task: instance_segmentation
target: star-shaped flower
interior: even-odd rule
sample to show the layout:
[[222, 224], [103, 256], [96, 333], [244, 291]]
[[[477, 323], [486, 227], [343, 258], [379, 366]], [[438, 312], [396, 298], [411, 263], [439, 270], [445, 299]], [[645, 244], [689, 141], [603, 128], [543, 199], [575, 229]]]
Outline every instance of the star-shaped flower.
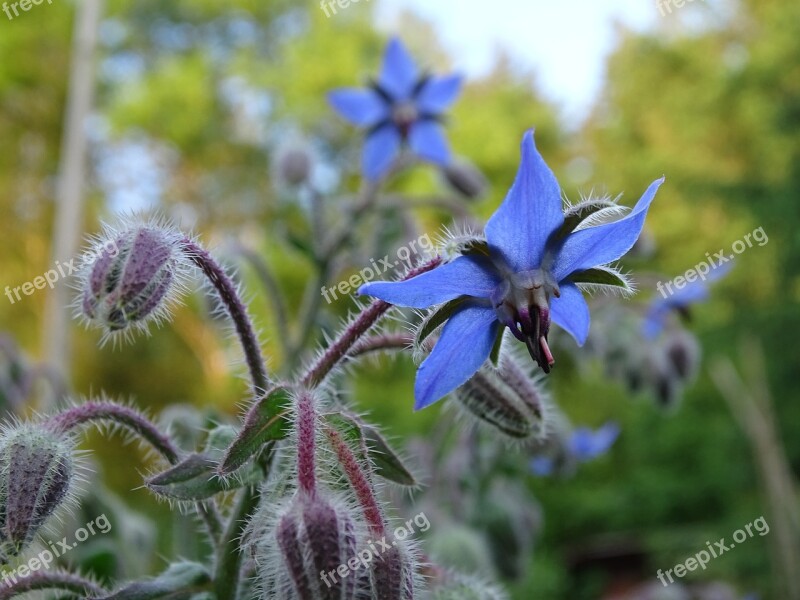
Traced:
[[415, 387], [416, 409], [427, 407], [467, 381], [489, 357], [505, 326], [526, 345], [531, 357], [548, 373], [554, 361], [547, 342], [551, 320], [570, 333], [580, 346], [588, 335], [590, 316], [580, 286], [629, 288], [624, 278], [612, 268], [602, 266], [617, 260], [630, 250], [639, 236], [649, 207], [664, 178], [654, 181], [628, 215], [616, 221], [588, 227], [587, 218], [595, 219], [620, 208], [606, 200], [587, 200], [564, 211], [558, 182], [536, 148], [532, 130], [523, 138], [521, 164], [514, 183], [502, 204], [488, 222], [485, 229], [486, 240], [468, 245], [460, 256], [434, 270], [402, 282], [372, 282], [361, 287], [359, 293], [376, 297], [392, 304], [420, 309], [445, 304], [436, 313], [435, 323], [447, 321], [433, 350], [418, 370]]
[[[642, 321], [641, 331], [643, 336], [650, 340], [656, 338], [662, 332], [668, 321], [669, 314], [674, 311], [688, 319], [691, 305], [705, 301], [709, 298], [710, 284], [726, 276], [729, 272], [732, 266], [731, 264], [721, 264], [713, 268], [710, 272], [702, 274], [701, 278], [687, 283], [681, 288], [672, 293], [671, 284], [664, 288], [659, 280], [657, 287], [661, 293], [652, 300]], [[669, 294], [663, 290], [669, 290]]]
[[366, 89], [347, 88], [332, 91], [328, 97], [331, 106], [344, 118], [354, 124], [367, 129], [366, 141], [363, 149], [362, 168], [365, 175], [371, 181], [377, 180], [386, 172], [404, 145], [420, 158], [442, 165], [449, 163], [450, 153], [441, 123], [444, 110], [456, 99], [461, 87], [461, 77], [457, 75], [438, 77], [420, 73], [412, 58], [400, 40], [394, 37], [387, 46], [379, 79]]
[[[567, 441], [565, 450], [572, 459], [580, 463], [591, 461], [608, 452], [621, 432], [618, 424], [614, 422], [608, 422], [596, 430], [586, 427], [579, 427], [572, 431]], [[535, 457], [530, 464], [533, 473], [540, 476], [552, 475], [560, 461], [552, 456], [544, 455]]]

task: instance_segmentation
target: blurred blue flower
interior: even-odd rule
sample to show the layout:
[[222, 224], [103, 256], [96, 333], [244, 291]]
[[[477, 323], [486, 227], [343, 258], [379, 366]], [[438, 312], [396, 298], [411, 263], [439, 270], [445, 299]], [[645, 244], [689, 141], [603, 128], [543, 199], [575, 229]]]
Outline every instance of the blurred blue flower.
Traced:
[[514, 183], [504, 201], [486, 225], [486, 243], [474, 245], [463, 255], [429, 272], [402, 282], [372, 282], [361, 287], [359, 293], [373, 296], [396, 305], [419, 308], [448, 303], [451, 314], [434, 349], [418, 370], [415, 387], [415, 409], [427, 407], [467, 381], [488, 358], [505, 326], [526, 345], [531, 357], [548, 373], [554, 361], [547, 342], [551, 319], [573, 336], [579, 346], [584, 343], [588, 334], [590, 318], [588, 306], [577, 283], [589, 283], [597, 287], [625, 284], [620, 275], [611, 269], [596, 268], [621, 258], [632, 246], [641, 232], [648, 209], [663, 179], [653, 182], [630, 213], [617, 221], [575, 230], [586, 215], [572, 211], [565, 220], [559, 183], [535, 147], [533, 132], [529, 130], [522, 140], [522, 161]]
[[459, 75], [439, 77], [420, 73], [412, 58], [400, 40], [394, 37], [387, 46], [379, 79], [366, 89], [346, 88], [332, 91], [328, 96], [329, 103], [344, 119], [368, 130], [362, 156], [362, 170], [369, 180], [374, 181], [384, 175], [404, 144], [418, 157], [437, 164], [448, 164], [450, 153], [441, 123], [443, 111], [458, 97], [462, 81]]
[[[614, 422], [608, 422], [596, 430], [585, 427], [580, 427], [573, 430], [569, 438], [566, 450], [569, 456], [579, 462], [588, 462], [608, 452], [620, 434], [620, 426]], [[550, 456], [536, 456], [530, 462], [531, 471], [535, 474], [541, 476], [551, 475], [555, 469], [555, 459]]]
[[641, 331], [643, 336], [648, 339], [652, 339], [658, 336], [666, 324], [670, 311], [676, 311], [680, 313], [686, 313], [689, 307], [693, 304], [707, 300], [709, 296], [709, 288], [710, 284], [726, 276], [732, 268], [732, 264], [723, 264], [714, 268], [704, 280], [697, 280], [687, 283], [683, 288], [676, 290], [673, 294], [667, 295], [662, 291], [660, 295], [656, 295], [651, 302], [642, 323]]

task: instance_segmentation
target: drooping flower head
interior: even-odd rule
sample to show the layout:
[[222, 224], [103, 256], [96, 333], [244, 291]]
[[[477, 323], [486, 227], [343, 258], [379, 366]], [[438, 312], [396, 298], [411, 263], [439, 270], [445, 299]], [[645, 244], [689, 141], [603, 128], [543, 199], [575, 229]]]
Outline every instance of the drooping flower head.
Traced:
[[359, 293], [376, 297], [392, 304], [422, 309], [441, 304], [439, 322], [447, 320], [436, 346], [419, 368], [415, 385], [416, 409], [428, 406], [467, 381], [489, 357], [505, 326], [525, 344], [531, 356], [546, 373], [554, 362], [548, 343], [551, 320], [563, 328], [582, 346], [588, 334], [590, 315], [581, 287], [612, 288], [630, 291], [630, 286], [621, 274], [606, 265], [626, 254], [640, 235], [648, 209], [664, 178], [654, 181], [627, 216], [616, 221], [588, 226], [620, 208], [608, 200], [588, 200], [564, 210], [559, 183], [535, 147], [533, 132], [529, 130], [523, 138], [521, 164], [514, 183], [504, 201], [487, 223], [484, 239], [465, 245], [461, 255], [436, 269], [402, 282], [372, 282], [361, 287]]
[[450, 161], [450, 153], [441, 125], [442, 113], [457, 98], [461, 85], [461, 77], [457, 75], [439, 77], [421, 73], [401, 41], [394, 37], [386, 47], [380, 77], [366, 89], [346, 88], [333, 91], [328, 96], [331, 106], [344, 118], [353, 124], [368, 129], [362, 157], [362, 169], [367, 179], [374, 181], [384, 175], [402, 148], [406, 147], [418, 157], [443, 166]]
[[104, 331], [103, 341], [129, 335], [133, 329], [147, 333], [149, 322], [158, 323], [168, 315], [171, 307], [182, 293], [188, 270], [188, 262], [181, 247], [182, 234], [156, 219], [143, 221], [132, 217], [122, 220], [120, 227], [104, 226], [104, 232], [94, 241], [86, 255], [86, 261], [82, 268], [77, 288], [79, 293], [75, 301], [76, 315], [86, 323], [96, 326]]
[[[658, 286], [661, 294], [654, 297], [649, 306], [646, 314], [642, 322], [641, 331], [643, 336], [647, 339], [655, 339], [663, 330], [672, 311], [684, 315], [688, 315], [689, 308], [694, 304], [706, 301], [709, 296], [709, 288], [710, 284], [723, 278], [730, 272], [732, 265], [724, 264], [716, 267], [707, 275], [688, 283], [683, 287], [668, 295], [665, 288], [661, 288], [661, 281]], [[671, 285], [668, 289], [672, 291]]]

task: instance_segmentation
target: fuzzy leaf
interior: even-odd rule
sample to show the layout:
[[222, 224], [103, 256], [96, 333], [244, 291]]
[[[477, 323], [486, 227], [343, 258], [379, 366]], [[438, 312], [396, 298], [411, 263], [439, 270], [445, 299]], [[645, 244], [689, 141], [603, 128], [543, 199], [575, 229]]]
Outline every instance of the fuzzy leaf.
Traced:
[[189, 600], [205, 589], [210, 580], [210, 576], [203, 565], [191, 562], [182, 562], [170, 565], [168, 569], [153, 579], [145, 582], [135, 582], [116, 592], [99, 600]]
[[362, 444], [366, 445], [368, 456], [375, 468], [375, 473], [386, 479], [405, 486], [413, 486], [417, 483], [413, 476], [377, 429], [370, 425], [364, 423], [354, 415], [342, 413], [331, 413], [324, 416], [325, 420], [339, 431], [358, 448], [363, 448]]
[[594, 268], [586, 270], [575, 272], [566, 279], [576, 284], [581, 283], [617, 287], [623, 288], [629, 291], [631, 290], [630, 286], [626, 280], [619, 274], [611, 270], [602, 268]]
[[485, 240], [476, 238], [463, 243], [460, 247], [460, 253], [465, 256], [472, 255], [484, 256], [489, 257], [490, 253], [488, 242]]
[[232, 473], [243, 465], [252, 457], [257, 455], [268, 442], [273, 442], [285, 438], [291, 428], [291, 424], [286, 418], [290, 410], [291, 400], [289, 392], [286, 388], [276, 387], [269, 391], [255, 403], [246, 416], [244, 425], [236, 438], [226, 451], [219, 468], [219, 473], [224, 475]]
[[218, 461], [213, 459], [208, 453], [191, 455], [173, 467], [148, 479], [145, 483], [148, 489], [157, 494], [171, 500], [186, 501], [200, 501], [210, 498], [219, 493], [238, 488], [246, 485], [258, 483], [261, 479], [260, 471], [253, 465], [238, 477], [232, 478], [221, 478], [218, 473]]

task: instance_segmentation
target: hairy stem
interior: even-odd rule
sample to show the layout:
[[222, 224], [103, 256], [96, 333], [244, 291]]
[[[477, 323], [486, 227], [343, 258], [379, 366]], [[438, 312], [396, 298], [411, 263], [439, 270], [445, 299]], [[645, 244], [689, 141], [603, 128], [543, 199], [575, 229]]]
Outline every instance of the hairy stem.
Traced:
[[316, 415], [314, 405], [314, 399], [310, 391], [304, 390], [299, 393], [297, 408], [297, 436], [298, 456], [297, 460], [298, 476], [298, 482], [300, 489], [312, 498], [316, 495], [316, 466], [315, 462], [316, 442]]
[[402, 333], [385, 333], [364, 338], [357, 343], [349, 353], [349, 357], [355, 357], [374, 352], [388, 350], [404, 350], [409, 348], [413, 343], [413, 337]]
[[234, 324], [237, 333], [242, 345], [245, 357], [252, 379], [255, 395], [260, 396], [267, 390], [269, 379], [265, 368], [260, 346], [246, 308], [244, 304], [239, 297], [235, 286], [224, 270], [208, 252], [191, 239], [185, 237], [181, 243], [187, 255], [206, 276], [216, 290]]
[[255, 487], [246, 487], [242, 491], [234, 508], [220, 544], [214, 579], [214, 587], [217, 598], [237, 598], [241, 577], [243, 551], [241, 540], [248, 521], [257, 508], [261, 496]]
[[50, 590], [57, 590], [79, 595], [83, 597], [93, 596], [98, 597], [105, 596], [108, 592], [94, 583], [77, 575], [56, 571], [40, 571], [32, 571], [28, 576], [12, 579], [11, 577], [5, 578], [0, 586], [0, 600], [10, 600], [28, 592]]
[[[379, 299], [373, 302], [352, 321], [339, 336], [317, 360], [301, 380], [302, 384], [308, 388], [316, 388], [337, 364], [341, 361], [368, 330], [393, 306]], [[441, 257], [435, 257], [408, 272], [402, 280], [407, 280], [437, 267], [442, 261]]]

